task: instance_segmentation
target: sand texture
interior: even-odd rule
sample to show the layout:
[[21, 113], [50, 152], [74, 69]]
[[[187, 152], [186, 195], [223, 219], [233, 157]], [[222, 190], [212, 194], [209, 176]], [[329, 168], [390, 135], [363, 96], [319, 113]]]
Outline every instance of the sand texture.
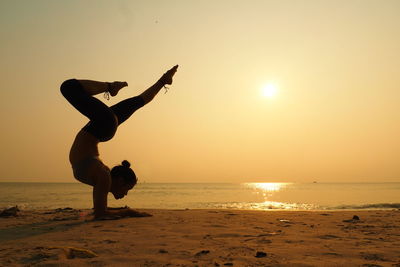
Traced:
[[96, 221], [89, 220], [89, 210], [60, 209], [43, 211], [20, 211], [14, 216], [0, 217], [0, 266], [371, 266], [400, 266], [400, 211], [268, 211], [210, 210], [143, 210], [154, 215], [151, 217]]

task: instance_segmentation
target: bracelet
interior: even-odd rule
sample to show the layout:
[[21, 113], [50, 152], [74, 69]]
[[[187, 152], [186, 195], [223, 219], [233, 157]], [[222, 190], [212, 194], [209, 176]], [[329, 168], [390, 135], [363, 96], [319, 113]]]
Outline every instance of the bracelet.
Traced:
[[106, 81], [107, 87], [107, 91], [105, 91], [103, 97], [108, 100], [110, 99], [110, 93], [111, 87], [111, 83], [107, 82]]
[[165, 90], [164, 94], [166, 94], [170, 88], [164, 85], [163, 87]]

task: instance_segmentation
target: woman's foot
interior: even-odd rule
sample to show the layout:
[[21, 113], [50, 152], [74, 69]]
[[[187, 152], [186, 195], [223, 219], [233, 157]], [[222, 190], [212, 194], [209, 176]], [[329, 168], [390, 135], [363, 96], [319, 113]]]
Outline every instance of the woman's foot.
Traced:
[[109, 92], [111, 96], [116, 96], [118, 94], [119, 90], [120, 90], [124, 87], [128, 86], [128, 83], [126, 82], [115, 81], [111, 83], [109, 83]]
[[163, 75], [159, 80], [163, 85], [171, 85], [173, 80], [174, 79], [172, 79], [177, 70], [178, 66], [179, 65], [176, 65], [173, 67], [165, 73]]

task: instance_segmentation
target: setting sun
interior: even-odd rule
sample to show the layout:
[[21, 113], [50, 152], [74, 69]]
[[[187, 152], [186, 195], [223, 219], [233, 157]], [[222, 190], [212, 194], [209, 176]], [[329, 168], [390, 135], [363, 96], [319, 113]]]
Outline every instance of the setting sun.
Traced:
[[264, 85], [261, 90], [262, 96], [264, 96], [266, 98], [273, 98], [277, 95], [278, 89], [277, 85], [272, 83], [267, 83], [269, 84]]

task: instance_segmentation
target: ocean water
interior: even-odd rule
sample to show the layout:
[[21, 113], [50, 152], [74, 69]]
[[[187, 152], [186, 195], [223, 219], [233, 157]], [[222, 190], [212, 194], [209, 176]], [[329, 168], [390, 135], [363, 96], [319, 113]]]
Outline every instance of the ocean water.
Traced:
[[[262, 210], [305, 210], [360, 209], [400, 209], [400, 183], [239, 183], [235, 184], [221, 183], [143, 183], [138, 185], [122, 200], [114, 200], [110, 193], [109, 200], [109, 207], [128, 206], [134, 208], [169, 209], [239, 209]], [[67, 207], [78, 208], [92, 208], [92, 187], [78, 183], [0, 183], [0, 209], [17, 205], [23, 209], [51, 209]]]

